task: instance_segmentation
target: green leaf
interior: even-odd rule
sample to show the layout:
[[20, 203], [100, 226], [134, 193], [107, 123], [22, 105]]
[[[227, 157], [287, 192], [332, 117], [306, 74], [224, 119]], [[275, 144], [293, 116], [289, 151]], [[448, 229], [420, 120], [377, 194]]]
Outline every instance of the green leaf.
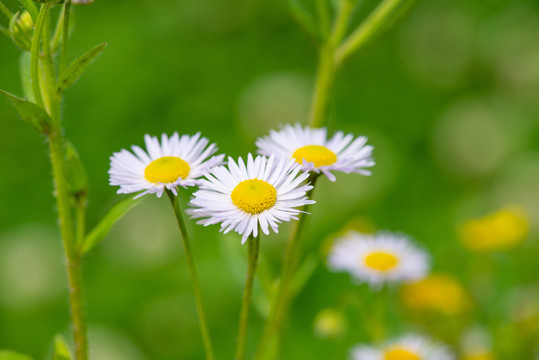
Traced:
[[58, 79], [57, 92], [61, 93], [63, 92], [77, 81], [83, 73], [89, 64], [99, 56], [104, 50], [107, 45], [105, 41], [104, 43], [98, 45], [87, 52], [72, 62], [60, 75]]
[[72, 143], [66, 140], [65, 147], [67, 170], [67, 174], [68, 180], [70, 187], [71, 195], [77, 198], [81, 197], [86, 196], [88, 189], [88, 180], [86, 171], [76, 149]]
[[31, 79], [31, 73], [30, 69], [31, 65], [31, 54], [28, 52], [22, 52], [19, 61], [19, 66], [23, 91], [26, 99], [34, 103], [34, 96], [32, 88]]
[[38, 10], [36, 5], [35, 5], [34, 1], [30, 0], [19, 0], [19, 1], [22, 5], [30, 14], [35, 25], [38, 17]]
[[7, 350], [0, 350], [0, 360], [32, 360], [34, 359], [26, 355], [11, 351]]
[[19, 113], [22, 119], [28, 123], [33, 127], [40, 132], [45, 134], [49, 133], [52, 122], [52, 120], [45, 110], [33, 103], [24, 99], [18, 97], [14, 95], [3, 90], [0, 90], [0, 94], [4, 96], [9, 100]]
[[66, 341], [61, 335], [57, 335], [55, 338], [54, 343], [54, 351], [52, 360], [73, 360], [69, 346], [68, 346]]
[[133, 207], [141, 202], [146, 197], [142, 197], [137, 199], [133, 199], [129, 197], [118, 202], [111, 207], [94, 228], [86, 237], [81, 245], [82, 254], [86, 253], [94, 247], [100, 242], [101, 242], [108, 233], [114, 224], [126, 213]]

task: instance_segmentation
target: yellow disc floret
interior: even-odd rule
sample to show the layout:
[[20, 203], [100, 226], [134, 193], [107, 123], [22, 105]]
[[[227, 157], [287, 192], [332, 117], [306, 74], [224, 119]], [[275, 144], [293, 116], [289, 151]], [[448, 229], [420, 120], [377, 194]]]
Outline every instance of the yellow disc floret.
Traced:
[[149, 182], [156, 183], [172, 183], [180, 178], [185, 179], [189, 175], [190, 167], [188, 163], [178, 157], [169, 156], [165, 156], [151, 162], [146, 168], [144, 172], [144, 176]]
[[277, 195], [276, 189], [272, 185], [265, 181], [257, 179], [251, 179], [249, 180], [245, 180], [239, 183], [234, 189], [231, 194], [232, 201], [237, 207], [250, 214], [258, 214], [272, 207], [276, 203]]
[[335, 153], [323, 146], [315, 145], [310, 145], [299, 148], [295, 151], [292, 156], [295, 161], [301, 164], [303, 163], [303, 159], [308, 162], [312, 162], [316, 167], [332, 165], [337, 161], [337, 157]]
[[384, 356], [384, 360], [421, 360], [420, 356], [408, 350], [401, 348], [393, 348], [386, 351], [385, 350]]
[[365, 257], [365, 264], [369, 267], [376, 270], [383, 271], [387, 271], [395, 267], [398, 263], [397, 257], [391, 254], [383, 252], [373, 252]]

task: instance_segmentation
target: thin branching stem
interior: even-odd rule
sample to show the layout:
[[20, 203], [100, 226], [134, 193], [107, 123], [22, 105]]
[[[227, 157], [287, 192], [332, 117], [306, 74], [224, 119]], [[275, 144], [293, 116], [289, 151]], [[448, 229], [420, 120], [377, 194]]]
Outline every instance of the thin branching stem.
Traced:
[[335, 64], [340, 65], [352, 54], [362, 48], [365, 44], [369, 42], [377, 32], [381, 28], [386, 24], [389, 18], [399, 6], [403, 4], [406, 0], [383, 0], [369, 16], [366, 20], [361, 23], [343, 42], [336, 51], [335, 56]]
[[327, 121], [327, 115], [329, 104], [331, 91], [337, 69], [337, 66], [334, 60], [334, 54], [336, 49], [343, 37], [346, 31], [353, 7], [353, 2], [350, 0], [343, 0], [338, 12], [330, 35], [322, 45], [319, 50], [319, 61], [314, 92], [311, 108], [310, 119], [310, 125], [313, 127], [319, 127], [324, 125]]
[[206, 360], [213, 360], [214, 358], [213, 350], [203, 305], [201, 290], [192, 254], [189, 236], [183, 215], [178, 201], [178, 197], [174, 195], [171, 191], [167, 189], [166, 192], [171, 202], [181, 235], [182, 240], [186, 256], [187, 263], [191, 279], [199, 321], [202, 338], [206, 353]]

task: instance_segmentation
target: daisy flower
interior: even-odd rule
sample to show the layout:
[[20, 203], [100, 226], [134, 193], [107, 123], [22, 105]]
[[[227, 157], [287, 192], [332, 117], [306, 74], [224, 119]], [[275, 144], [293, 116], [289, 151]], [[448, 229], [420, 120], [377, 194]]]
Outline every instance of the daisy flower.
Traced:
[[221, 223], [221, 231], [227, 233], [232, 230], [242, 235], [242, 244], [251, 235], [257, 237], [259, 227], [264, 234], [269, 234], [269, 228], [278, 233], [278, 223], [297, 219], [297, 215], [302, 212], [298, 208], [315, 202], [307, 198], [306, 194], [313, 186], [303, 183], [310, 175], [306, 172], [301, 172], [301, 167], [293, 160], [282, 158], [258, 156], [254, 158], [249, 153], [246, 164], [241, 157], [236, 163], [231, 157], [228, 161], [228, 166], [219, 166], [212, 168], [201, 182], [199, 190], [194, 193], [194, 198], [190, 203], [195, 207], [189, 211], [196, 218], [203, 218], [198, 223], [206, 225]]
[[364, 345], [358, 345], [354, 347], [350, 353], [351, 360], [452, 360], [456, 357], [445, 346], [418, 335], [408, 335], [391, 341], [380, 347], [376, 347]]
[[216, 145], [211, 143], [208, 147], [209, 140], [197, 133], [193, 136], [185, 135], [179, 136], [176, 132], [170, 137], [163, 133], [160, 143], [158, 138], [145, 134], [146, 151], [135, 145], [131, 147], [132, 152], [125, 149], [113, 154], [110, 159], [109, 180], [111, 185], [120, 187], [117, 193], [121, 194], [141, 192], [135, 199], [148, 193], [155, 193], [159, 198], [167, 188], [177, 195], [177, 186], [187, 187], [197, 185], [200, 177], [213, 166], [222, 164], [224, 155], [210, 157], [217, 151]]
[[293, 159], [301, 165], [304, 171], [312, 171], [326, 175], [332, 181], [337, 180], [331, 171], [340, 171], [346, 173], [357, 173], [370, 176], [370, 171], [365, 169], [375, 165], [372, 155], [373, 146], [366, 144], [368, 138], [361, 136], [356, 138], [351, 134], [345, 135], [341, 130], [328, 139], [326, 128], [315, 129], [297, 124], [294, 126], [286, 125], [279, 131], [271, 131], [269, 136], [257, 139], [256, 144], [258, 148], [258, 153], [268, 156], [274, 154], [279, 157]]
[[351, 231], [342, 237], [337, 238], [331, 250], [328, 261], [331, 269], [335, 271], [344, 271], [349, 272], [357, 282], [366, 282], [375, 287], [380, 287], [383, 283], [396, 282], [407, 282], [420, 279], [426, 276], [429, 267], [427, 253], [415, 246], [405, 235], [386, 232], [380, 232], [373, 234], [363, 234]]

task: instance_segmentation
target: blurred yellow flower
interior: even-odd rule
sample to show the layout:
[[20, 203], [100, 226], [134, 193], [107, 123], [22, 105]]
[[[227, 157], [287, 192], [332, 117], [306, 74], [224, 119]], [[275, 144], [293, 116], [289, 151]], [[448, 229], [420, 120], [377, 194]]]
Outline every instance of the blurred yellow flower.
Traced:
[[316, 316], [314, 320], [314, 331], [316, 335], [321, 338], [336, 338], [340, 337], [345, 334], [346, 328], [346, 320], [341, 312], [331, 308], [327, 308], [320, 311]]
[[401, 292], [401, 297], [405, 306], [412, 310], [425, 311], [433, 311], [449, 316], [456, 315], [465, 311], [470, 307], [471, 303], [469, 298], [466, 292], [460, 283], [453, 277], [447, 274], [433, 274], [419, 281], [404, 285]]
[[464, 224], [460, 229], [460, 240], [464, 247], [471, 251], [498, 251], [510, 249], [515, 247], [523, 242], [527, 236], [529, 231], [529, 222], [526, 212], [521, 208], [514, 206], [510, 206], [493, 213], [487, 215], [482, 218], [470, 220]]

